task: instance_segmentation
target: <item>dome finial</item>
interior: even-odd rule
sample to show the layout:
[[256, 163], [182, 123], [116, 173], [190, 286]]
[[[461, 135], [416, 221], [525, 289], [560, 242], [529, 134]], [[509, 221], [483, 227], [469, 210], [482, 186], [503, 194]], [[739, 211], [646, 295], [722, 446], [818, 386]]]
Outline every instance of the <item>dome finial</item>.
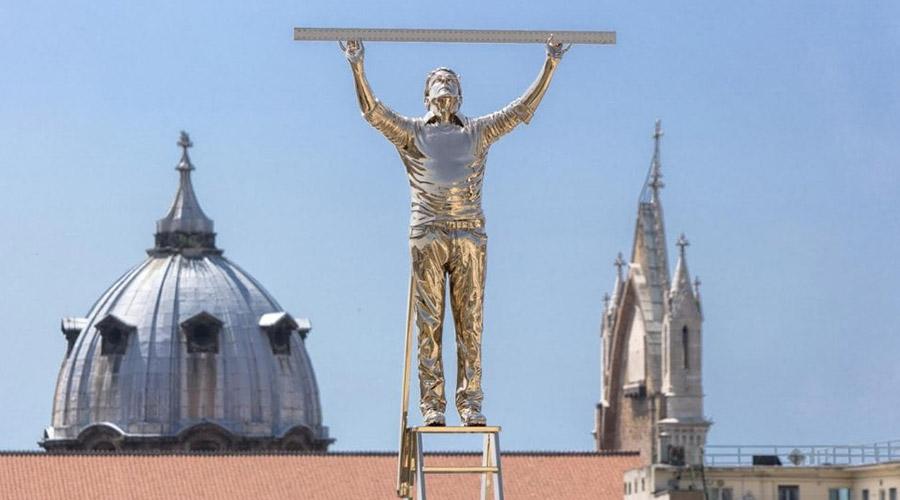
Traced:
[[188, 152], [188, 148], [194, 147], [190, 139], [189, 134], [183, 130], [180, 133], [180, 137], [177, 145], [182, 148], [182, 157], [176, 169], [180, 171], [185, 170], [195, 170], [190, 160]]

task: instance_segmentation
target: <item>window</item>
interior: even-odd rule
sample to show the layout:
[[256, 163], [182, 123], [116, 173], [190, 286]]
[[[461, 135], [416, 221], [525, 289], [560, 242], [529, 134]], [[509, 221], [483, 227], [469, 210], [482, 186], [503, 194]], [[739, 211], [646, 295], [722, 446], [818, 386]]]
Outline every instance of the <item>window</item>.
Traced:
[[213, 440], [198, 440], [192, 441], [189, 445], [190, 451], [209, 452], [215, 452], [220, 450], [220, 443]]
[[793, 485], [778, 485], [778, 500], [799, 500], [799, 486]]
[[107, 452], [116, 451], [116, 447], [113, 443], [106, 441], [101, 441], [94, 444], [91, 448], [92, 451], [103, 451]]
[[883, 489], [882, 488], [879, 492], [879, 500], [886, 500], [885, 490]]
[[302, 325], [289, 314], [285, 312], [278, 312], [261, 315], [259, 322], [259, 326], [267, 335], [274, 355], [289, 355], [291, 352], [291, 340], [293, 332], [300, 332], [301, 338], [305, 338], [306, 334], [310, 329], [307, 321], [301, 320], [304, 324]]
[[721, 493], [721, 500], [734, 500], [733, 489], [729, 487], [725, 488], [722, 488]]
[[683, 446], [669, 445], [667, 452], [668, 452], [668, 464], [673, 465], [680, 466], [685, 464], [685, 450]]
[[269, 332], [269, 338], [271, 345], [274, 354], [283, 355], [289, 355], [291, 351], [290, 346], [291, 348], [290, 341], [291, 331], [284, 329], [277, 329]]
[[683, 360], [683, 369], [690, 369], [689, 362], [689, 331], [686, 325], [682, 330], [682, 338]]
[[101, 355], [105, 356], [114, 355], [121, 355], [125, 354], [128, 341], [130, 334], [136, 331], [135, 327], [125, 322], [113, 314], [109, 314], [96, 324], [95, 326], [101, 337]]
[[861, 493], [862, 499], [863, 500], [869, 500], [869, 490], [867, 489], [863, 489]]
[[850, 488], [830, 488], [829, 491], [829, 500], [850, 500]]
[[204, 311], [203, 311], [185, 320], [181, 324], [181, 328], [186, 337], [188, 353], [218, 353], [219, 349], [219, 333], [224, 323], [214, 316]]
[[898, 500], [898, 497], [897, 488], [894, 487], [889, 489], [889, 500]]

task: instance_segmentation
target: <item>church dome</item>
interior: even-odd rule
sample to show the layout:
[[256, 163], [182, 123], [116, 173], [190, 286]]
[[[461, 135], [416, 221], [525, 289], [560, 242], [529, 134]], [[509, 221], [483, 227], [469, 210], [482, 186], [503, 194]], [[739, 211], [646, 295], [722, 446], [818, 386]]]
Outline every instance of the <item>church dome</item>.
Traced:
[[249, 274], [223, 256], [216, 246], [212, 223], [199, 206], [191, 182], [190, 139], [181, 133], [182, 158], [177, 168], [180, 176], [179, 190], [167, 215], [157, 223], [156, 243], [147, 259], [123, 275], [98, 299], [85, 318], [64, 318], [61, 325], [69, 346], [58, 377], [51, 423], [40, 445], [49, 450], [82, 449], [114, 450], [135, 449], [239, 450], [252, 449], [325, 450], [331, 441], [323, 425], [317, 383], [304, 343], [310, 328], [309, 320], [293, 317]]

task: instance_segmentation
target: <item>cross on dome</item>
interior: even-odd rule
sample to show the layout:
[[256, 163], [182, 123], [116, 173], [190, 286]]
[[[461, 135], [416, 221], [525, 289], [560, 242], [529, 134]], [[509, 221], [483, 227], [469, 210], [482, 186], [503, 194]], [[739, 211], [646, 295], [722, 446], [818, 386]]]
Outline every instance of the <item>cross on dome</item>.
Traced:
[[193, 147], [193, 144], [187, 132], [182, 130], [180, 133], [180, 137], [177, 143], [178, 146], [182, 148], [182, 158], [176, 168], [178, 170], [195, 170], [190, 160], [188, 153], [189, 148]]

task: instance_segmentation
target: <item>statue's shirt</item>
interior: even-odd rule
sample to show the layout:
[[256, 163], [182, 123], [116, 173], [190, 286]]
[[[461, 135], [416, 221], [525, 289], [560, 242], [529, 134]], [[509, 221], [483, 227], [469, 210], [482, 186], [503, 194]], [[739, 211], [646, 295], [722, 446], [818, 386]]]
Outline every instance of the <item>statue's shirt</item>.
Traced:
[[490, 145], [521, 122], [530, 120], [531, 115], [525, 107], [515, 101], [498, 112], [472, 119], [456, 114], [449, 123], [441, 123], [430, 113], [420, 118], [408, 118], [395, 113], [380, 103], [364, 117], [396, 146], [407, 171], [411, 192], [411, 226], [414, 227], [438, 221], [484, 220], [481, 202], [486, 157]]

